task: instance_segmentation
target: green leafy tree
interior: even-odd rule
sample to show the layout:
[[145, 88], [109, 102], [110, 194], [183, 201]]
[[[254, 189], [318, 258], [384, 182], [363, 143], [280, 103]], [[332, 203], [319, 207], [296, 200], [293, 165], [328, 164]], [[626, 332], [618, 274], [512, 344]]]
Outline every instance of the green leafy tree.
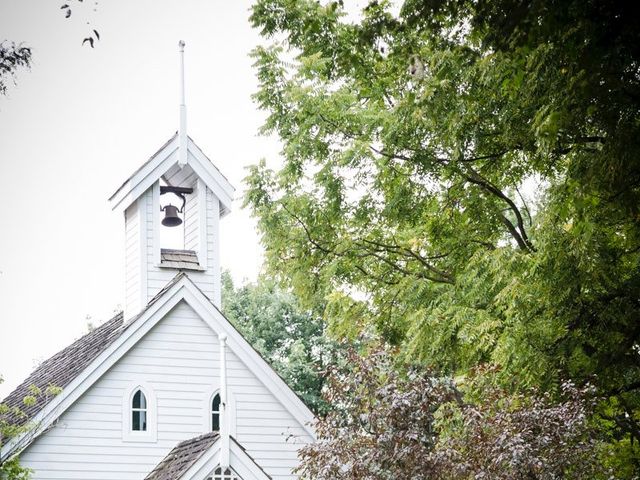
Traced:
[[225, 315], [263, 357], [267, 359], [276, 371], [301, 398], [305, 403], [317, 413], [326, 410], [320, 394], [323, 384], [322, 371], [334, 355], [336, 347], [324, 334], [324, 323], [321, 317], [301, 308], [293, 295], [281, 289], [272, 281], [262, 278], [256, 282], [235, 288], [229, 274], [223, 273], [223, 310]]
[[[595, 382], [602, 397], [602, 428], [611, 434], [612, 450], [623, 459], [638, 457], [640, 410], [639, 300], [640, 296], [640, 35], [637, 3], [594, 0], [545, 1], [529, 0], [406, 0], [398, 12], [388, 1], [370, 1], [357, 19], [346, 14], [343, 2], [260, 0], [254, 5], [251, 20], [268, 41], [253, 52], [261, 88], [254, 98], [268, 114], [263, 132], [277, 134], [283, 142], [283, 166], [274, 172], [262, 162], [250, 171], [246, 201], [259, 220], [269, 273], [294, 289], [306, 305], [327, 304], [324, 314], [334, 334], [350, 337], [372, 330], [390, 343], [402, 345], [404, 354], [449, 374], [466, 374], [478, 364], [499, 364], [501, 381], [516, 389], [537, 386], [557, 392], [561, 378]], [[640, 469], [637, 460], [628, 460], [629, 471]]]

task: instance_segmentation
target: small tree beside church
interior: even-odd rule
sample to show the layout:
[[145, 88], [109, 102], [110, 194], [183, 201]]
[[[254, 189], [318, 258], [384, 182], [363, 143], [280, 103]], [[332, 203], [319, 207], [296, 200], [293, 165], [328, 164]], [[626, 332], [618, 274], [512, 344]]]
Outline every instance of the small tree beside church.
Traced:
[[[0, 403], [0, 449], [9, 440], [20, 433], [32, 431], [35, 433], [38, 427], [30, 423], [22, 420], [26, 420], [26, 416], [19, 406], [11, 406], [4, 403]], [[9, 458], [5, 461], [0, 460], [0, 480], [26, 480], [30, 478], [31, 470], [20, 465], [19, 456], [16, 455]], [[29, 406], [35, 404], [38, 400], [59, 394], [61, 390], [57, 387], [50, 385], [44, 391], [33, 384], [30, 388], [30, 395], [25, 396], [22, 401], [25, 406]], [[4, 382], [2, 376], [0, 376], [0, 383]]]
[[451, 381], [420, 370], [398, 371], [388, 350], [379, 349], [364, 355], [351, 350], [342, 364], [331, 367], [328, 372], [326, 398], [336, 408], [317, 423], [318, 442], [307, 446], [300, 452], [303, 460], [299, 470], [303, 478], [348, 480], [375, 479], [451, 480], [488, 478], [493, 480], [574, 478], [587, 479], [610, 478], [598, 462], [597, 453], [599, 444], [588, 420], [594, 402], [589, 399], [593, 392], [590, 387], [582, 389], [565, 382], [557, 398], [535, 391], [513, 396], [487, 382], [493, 372], [483, 371], [465, 384], [464, 393]]

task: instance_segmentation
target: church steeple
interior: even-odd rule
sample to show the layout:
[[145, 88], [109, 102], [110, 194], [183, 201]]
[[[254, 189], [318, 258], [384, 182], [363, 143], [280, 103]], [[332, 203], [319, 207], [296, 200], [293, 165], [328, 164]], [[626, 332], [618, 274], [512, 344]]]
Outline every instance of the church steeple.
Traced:
[[145, 163], [136, 170], [110, 198], [113, 209], [125, 213], [125, 317], [129, 318], [136, 314], [180, 271], [185, 271], [196, 285], [219, 307], [221, 290], [219, 245], [219, 220], [230, 211], [234, 188], [186, 133], [186, 109], [184, 91], [184, 42], [180, 41], [180, 126], [178, 132]]

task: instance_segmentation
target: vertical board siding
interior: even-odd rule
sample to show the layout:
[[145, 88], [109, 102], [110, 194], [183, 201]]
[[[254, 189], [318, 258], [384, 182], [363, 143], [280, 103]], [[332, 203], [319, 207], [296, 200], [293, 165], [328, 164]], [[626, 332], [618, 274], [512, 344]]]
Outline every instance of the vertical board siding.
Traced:
[[125, 210], [125, 314], [127, 317], [139, 311], [142, 307], [140, 303], [141, 293], [141, 285], [140, 242], [144, 241], [140, 237], [140, 218], [136, 201]]
[[[146, 230], [147, 244], [147, 284], [142, 286], [146, 293], [147, 302], [157, 294], [160, 290], [152, 290], [149, 286], [149, 282], [155, 279], [152, 273], [158, 270], [156, 264], [156, 260], [159, 259], [159, 254], [156, 258], [155, 252], [155, 248], [160, 249], [160, 238], [153, 238], [158, 233], [154, 227], [154, 217], [156, 222], [160, 222], [160, 217], [159, 206], [155, 206], [154, 205], [153, 196], [149, 206], [151, 213], [147, 215], [147, 226]], [[159, 211], [154, 211], [154, 206]]]
[[[180, 270], [173, 268], [159, 267], [157, 251], [162, 247], [155, 224], [160, 221], [159, 206], [154, 203], [153, 187], [149, 187], [127, 211], [125, 224], [126, 238], [125, 318], [130, 318], [136, 314], [173, 279]], [[219, 252], [219, 227], [220, 201], [209, 188], [202, 184], [205, 192], [203, 199], [204, 205], [199, 205], [197, 188], [199, 178], [192, 172], [183, 175], [180, 184], [194, 187], [194, 193], [186, 196], [185, 216], [183, 225], [185, 248], [196, 251], [199, 257], [207, 255], [200, 262], [206, 267], [205, 271], [186, 271], [190, 278], [215, 305], [221, 307], [220, 257]], [[199, 247], [202, 241], [206, 247], [206, 253]], [[180, 177], [176, 172], [172, 177], [172, 181]], [[201, 222], [206, 222], [206, 227], [201, 228]], [[200, 215], [200, 209], [205, 209], [204, 215]]]
[[186, 185], [194, 189], [192, 194], [186, 196], [185, 214], [184, 223], [185, 249], [198, 252], [199, 246], [199, 211], [197, 185], [197, 177], [195, 177]]
[[[217, 251], [219, 247], [218, 232], [219, 201], [208, 188], [207, 191], [207, 247], [207, 271], [187, 271], [188, 276], [202, 291], [205, 295], [213, 301], [220, 295], [220, 278], [219, 255]], [[146, 224], [146, 237], [144, 241], [146, 246], [146, 283], [137, 287], [146, 290], [146, 302], [150, 300], [172, 280], [179, 270], [171, 268], [160, 268], [154, 260], [154, 215], [159, 215], [154, 209], [152, 192], [150, 188], [141, 198], [145, 199], [147, 207]], [[189, 233], [190, 239], [185, 238], [187, 248], [198, 251], [198, 245], [191, 237], [196, 236], [199, 243], [199, 220], [198, 210], [201, 206], [197, 205], [197, 191], [187, 197], [188, 201], [186, 206], [187, 216], [185, 228], [187, 233], [192, 229], [194, 233]], [[128, 297], [131, 285], [127, 285], [127, 295]], [[190, 179], [195, 177], [191, 174]], [[219, 300], [216, 305], [220, 306]], [[131, 294], [135, 291], [135, 287]]]
[[[221, 283], [219, 241], [220, 201], [207, 186], [206, 191], [207, 247], [207, 261], [208, 271], [212, 276], [212, 283], [210, 286], [211, 295], [207, 294], [217, 307], [221, 309]], [[202, 289], [201, 285], [197, 285]]]
[[[185, 302], [181, 302], [62, 415], [55, 426], [35, 440], [21, 456], [22, 464], [34, 470], [33, 480], [73, 479], [96, 480], [103, 479], [142, 480], [178, 442], [206, 432], [206, 399], [219, 380], [219, 344], [216, 335]], [[235, 353], [227, 351], [228, 385], [236, 401], [237, 440], [266, 472], [276, 480], [295, 479], [290, 470], [297, 465], [297, 449], [311, 440], [302, 427], [239, 358]], [[123, 442], [122, 421], [122, 400], [137, 381], [151, 386], [157, 405], [157, 442]]]

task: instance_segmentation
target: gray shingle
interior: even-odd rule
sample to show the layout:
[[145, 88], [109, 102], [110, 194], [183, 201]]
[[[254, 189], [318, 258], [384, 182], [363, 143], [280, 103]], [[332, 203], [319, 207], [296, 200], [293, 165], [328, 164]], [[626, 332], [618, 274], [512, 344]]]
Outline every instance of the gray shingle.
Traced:
[[203, 271], [204, 269], [200, 266], [196, 252], [191, 250], [161, 249], [161, 267], [167, 267], [185, 270], [192, 270]]
[[175, 480], [180, 478], [215, 442], [219, 437], [218, 432], [212, 432], [181, 442], [175, 447], [169, 453], [154, 469], [144, 480]]
[[[31, 373], [27, 379], [23, 382], [1, 402], [11, 407], [19, 407], [24, 414], [18, 417], [13, 415], [8, 418], [13, 424], [24, 425], [49, 403], [53, 397], [44, 395], [45, 390], [49, 385], [64, 388], [120, 335], [126, 328], [123, 323], [123, 316], [120, 312], [114, 317], [79, 339], [41, 364]], [[38, 396], [35, 404], [30, 406], [24, 405], [23, 400], [25, 396], [31, 395], [30, 385], [34, 385], [42, 390], [43, 394]]]

